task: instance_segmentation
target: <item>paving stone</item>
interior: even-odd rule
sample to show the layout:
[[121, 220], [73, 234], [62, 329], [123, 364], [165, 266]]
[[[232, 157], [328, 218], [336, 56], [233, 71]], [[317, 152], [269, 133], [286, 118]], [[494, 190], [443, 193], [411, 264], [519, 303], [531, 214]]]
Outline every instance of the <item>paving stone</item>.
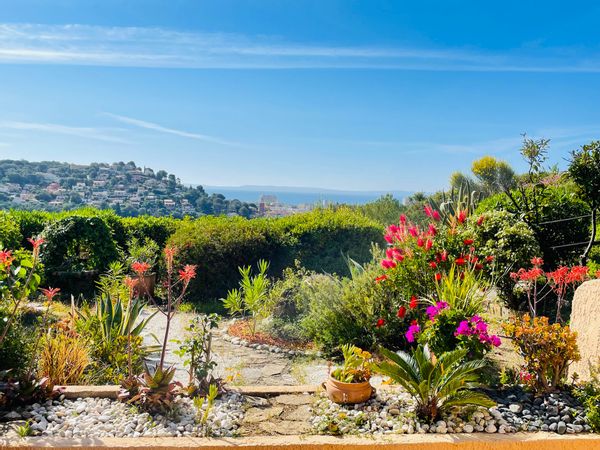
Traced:
[[268, 434], [275, 435], [273, 434], [286, 435], [298, 435], [307, 433], [311, 428], [309, 422], [289, 421], [269, 421], [267, 422], [262, 422], [258, 425], [260, 429]]
[[306, 421], [310, 419], [311, 415], [311, 407], [308, 405], [301, 405], [297, 408], [293, 409], [288, 412], [284, 414], [283, 419], [291, 421]]
[[311, 404], [314, 400], [313, 396], [309, 395], [300, 395], [287, 394], [283, 395], [280, 395], [274, 398], [274, 402], [279, 404], [288, 405], [307, 405]]
[[260, 408], [254, 407], [247, 410], [244, 416], [243, 423], [259, 423], [264, 421], [268, 421], [281, 415], [283, 411], [283, 407], [279, 406], [267, 408]]

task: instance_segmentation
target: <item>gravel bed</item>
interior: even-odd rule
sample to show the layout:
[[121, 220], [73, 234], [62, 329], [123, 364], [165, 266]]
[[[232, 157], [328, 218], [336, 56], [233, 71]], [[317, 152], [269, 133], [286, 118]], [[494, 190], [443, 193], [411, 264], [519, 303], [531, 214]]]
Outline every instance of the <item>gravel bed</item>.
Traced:
[[[91, 398], [57, 401], [48, 401], [42, 404], [34, 404], [9, 412], [3, 419], [16, 420], [20, 419], [29, 420], [32, 429], [36, 435], [72, 438], [95, 437], [148, 437], [169, 436], [173, 437], [186, 436], [206, 436], [206, 432], [196, 419], [196, 411], [190, 399], [185, 397], [177, 397], [175, 413], [168, 417], [158, 414], [152, 415], [128, 404], [108, 399]], [[208, 416], [208, 433], [212, 436], [234, 436], [243, 418], [244, 413], [242, 396], [235, 393], [228, 393], [217, 399]]]
[[329, 401], [323, 393], [313, 405], [313, 415], [311, 422], [314, 432], [321, 434], [390, 434], [439, 433], [437, 434], [482, 432], [489, 433], [513, 433], [519, 431], [526, 431], [530, 432], [543, 431], [555, 432], [560, 434], [590, 432], [592, 428], [587, 424], [583, 408], [567, 393], [558, 393], [535, 398], [519, 389], [489, 395], [499, 404], [495, 407], [489, 408], [476, 407], [457, 409], [434, 423], [430, 424], [418, 421], [414, 413], [414, 402], [408, 394], [400, 392], [380, 392], [366, 403], [355, 405], [339, 405]]
[[318, 351], [308, 351], [287, 349], [273, 345], [253, 343], [235, 336], [230, 335], [228, 332], [223, 332], [222, 339], [234, 345], [251, 348], [261, 352], [273, 353], [292, 358], [297, 356], [314, 357], [322, 357], [322, 353]]

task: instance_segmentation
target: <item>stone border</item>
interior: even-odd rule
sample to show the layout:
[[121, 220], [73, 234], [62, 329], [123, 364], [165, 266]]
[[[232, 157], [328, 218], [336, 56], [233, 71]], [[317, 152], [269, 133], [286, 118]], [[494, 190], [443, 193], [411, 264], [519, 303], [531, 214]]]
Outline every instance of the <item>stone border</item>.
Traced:
[[329, 450], [334, 449], [357, 450], [367, 450], [375, 447], [379, 450], [421, 450], [425, 447], [429, 450], [540, 450], [587, 450], [600, 449], [600, 438], [596, 435], [571, 435], [567, 438], [559, 437], [554, 433], [518, 433], [510, 435], [390, 435], [380, 438], [316, 436], [269, 436], [237, 438], [188, 438], [184, 437], [170, 438], [88, 438], [84, 439], [26, 438], [16, 442], [0, 441], [0, 450], [19, 448], [26, 449], [54, 448], [58, 449], [79, 448], [107, 448], [117, 450], [132, 450], [152, 448], [160, 449], [199, 448], [206, 450], [218, 450], [240, 448], [267, 450]]
[[[321, 388], [317, 385], [274, 386], [247, 386], [232, 386], [227, 390], [244, 395], [260, 397], [273, 396], [287, 394], [311, 394], [316, 392]], [[88, 386], [84, 385], [71, 385], [69, 386], [57, 386], [56, 388], [61, 390], [62, 394], [67, 399], [73, 399], [91, 397], [117, 399], [120, 387], [121, 386], [115, 385]]]
[[322, 353], [319, 351], [311, 351], [293, 350], [287, 349], [273, 345], [253, 343], [249, 342], [246, 340], [229, 334], [229, 328], [237, 319], [232, 319], [229, 323], [225, 324], [225, 329], [221, 335], [224, 340], [234, 345], [245, 347], [268, 353], [275, 353], [290, 358], [301, 356], [313, 358], [318, 358], [322, 357]]

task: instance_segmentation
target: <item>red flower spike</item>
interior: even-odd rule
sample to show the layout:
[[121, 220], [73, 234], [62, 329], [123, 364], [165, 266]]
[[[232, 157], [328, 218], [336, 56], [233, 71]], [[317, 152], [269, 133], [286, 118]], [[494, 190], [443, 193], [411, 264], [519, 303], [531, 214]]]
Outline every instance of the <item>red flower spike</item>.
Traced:
[[401, 319], [404, 318], [407, 312], [406, 308], [403, 306], [402, 306], [398, 309], [397, 316], [397, 317]]
[[378, 276], [375, 280], [376, 283], [379, 283], [387, 279], [388, 278], [387, 275], [380, 275], [382, 276]]
[[415, 309], [418, 305], [418, 301], [417, 297], [413, 295], [411, 298], [409, 305], [410, 309]]
[[441, 281], [442, 277], [441, 273], [437, 273], [436, 272], [435, 277], [436, 282], [437, 282]]
[[430, 268], [435, 269], [437, 268], [437, 263], [435, 261], [431, 261], [429, 264]]
[[477, 225], [480, 226], [482, 225], [485, 219], [483, 215], [482, 215], [478, 218], [477, 223]]
[[463, 210], [462, 210], [460, 211], [459, 211], [457, 216], [457, 220], [460, 224], [464, 224], [464, 223], [466, 220], [467, 216], [467, 212]]
[[383, 327], [385, 324], [385, 320], [382, 318], [378, 319], [378, 320], [376, 324], [376, 327], [379, 328]]
[[40, 247], [45, 241], [43, 238], [28, 238], [27, 240], [30, 242], [34, 250]]
[[474, 240], [472, 239], [464, 239], [463, 243], [465, 244], [463, 245], [469, 246], [473, 244], [474, 242]]

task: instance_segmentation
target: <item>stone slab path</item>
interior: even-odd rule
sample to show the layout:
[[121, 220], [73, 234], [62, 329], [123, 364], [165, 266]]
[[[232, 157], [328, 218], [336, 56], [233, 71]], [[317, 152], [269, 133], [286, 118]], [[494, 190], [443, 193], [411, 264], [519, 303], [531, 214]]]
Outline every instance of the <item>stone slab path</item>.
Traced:
[[[326, 378], [328, 369], [327, 361], [318, 358], [296, 357], [292, 358], [287, 356], [236, 345], [222, 339], [229, 322], [223, 321], [213, 335], [213, 352], [214, 358], [217, 363], [216, 375], [222, 377], [235, 376], [232, 384], [245, 385], [288, 385], [319, 384]], [[162, 342], [166, 321], [165, 317], [160, 312], [152, 318], [144, 332], [144, 339], [147, 344], [156, 344], [153, 334]], [[170, 340], [182, 340], [185, 336], [185, 328], [194, 317], [194, 313], [177, 313], [171, 323]], [[177, 369], [176, 377], [179, 381], [186, 382], [188, 378], [187, 372], [183, 365], [183, 361], [172, 351], [177, 349], [177, 343], [169, 342], [166, 360], [167, 365], [175, 365]], [[146, 317], [155, 311], [148, 307], [141, 317]], [[157, 363], [157, 357], [153, 357], [149, 363]]]

